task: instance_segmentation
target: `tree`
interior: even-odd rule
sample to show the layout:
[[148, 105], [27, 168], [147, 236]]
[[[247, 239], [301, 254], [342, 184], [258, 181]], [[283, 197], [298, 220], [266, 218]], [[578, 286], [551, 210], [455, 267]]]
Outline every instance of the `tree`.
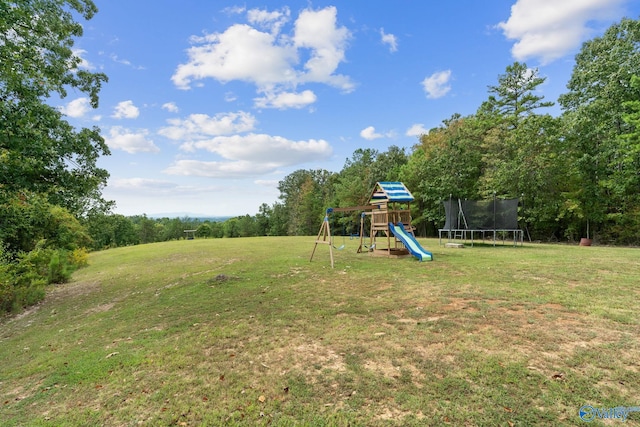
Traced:
[[419, 145], [415, 147], [414, 152], [402, 174], [417, 198], [422, 215], [417, 222], [440, 223], [444, 218], [442, 202], [450, 196], [465, 198], [477, 198], [479, 194], [479, 182], [483, 173], [482, 154], [482, 146], [484, 135], [484, 129], [480, 127], [480, 123], [474, 116], [462, 117], [458, 114], [454, 114], [451, 118], [444, 121], [442, 125], [421, 136]]
[[222, 222], [215, 222], [211, 224], [211, 236], [214, 238], [223, 238], [224, 236], [224, 223]]
[[20, 252], [28, 252], [34, 250], [38, 245], [42, 247], [69, 250], [90, 246], [91, 240], [85, 229], [73, 215], [64, 208], [50, 203], [41, 195], [34, 193], [24, 193], [0, 202], [0, 210], [2, 218], [2, 227], [0, 227], [0, 241], [6, 245], [5, 251], [13, 256]]
[[83, 219], [83, 224], [87, 229], [93, 241], [90, 249], [99, 250], [113, 247], [117, 247], [137, 244], [139, 240], [132, 220], [122, 215], [116, 214], [107, 214], [99, 212], [93, 212]]
[[607, 227], [615, 223], [617, 218], [636, 209], [635, 191], [629, 192], [626, 186], [618, 185], [619, 171], [628, 170], [628, 165], [633, 164], [634, 151], [626, 151], [622, 135], [633, 134], [636, 123], [624, 119], [633, 107], [626, 102], [637, 100], [640, 95], [639, 89], [632, 84], [632, 77], [640, 74], [640, 21], [626, 18], [608, 28], [602, 36], [585, 42], [576, 57], [576, 63], [567, 87], [570, 91], [560, 96], [559, 101], [564, 111], [563, 117], [568, 127], [567, 139], [571, 143], [580, 180], [580, 190], [578, 194], [580, 205], [580, 214], [584, 219], [584, 225], [605, 233]]
[[190, 224], [188, 218], [163, 218], [158, 221], [163, 224], [163, 232], [161, 236], [162, 241], [179, 240], [186, 237], [185, 230], [189, 229], [193, 229]]
[[273, 210], [268, 204], [264, 203], [259, 207], [259, 212], [256, 216], [256, 234], [259, 236], [265, 236], [270, 234], [271, 223], [271, 219]]
[[95, 164], [100, 155], [108, 155], [109, 151], [97, 128], [76, 130], [65, 120], [60, 112], [44, 102], [54, 94], [64, 98], [69, 88], [86, 94], [94, 108], [98, 106], [98, 92], [107, 78], [104, 74], [90, 72], [80, 68], [81, 60], [73, 51], [74, 39], [82, 35], [82, 25], [74, 20], [74, 12], [88, 21], [98, 11], [92, 0], [46, 0], [10, 2], [0, 0], [0, 184], [0, 199], [24, 190], [46, 195], [51, 203], [63, 206], [79, 216], [93, 209], [107, 210], [111, 205], [102, 199], [100, 192], [109, 175]]
[[516, 62], [506, 67], [506, 73], [498, 76], [498, 86], [489, 86], [490, 98], [481, 106], [481, 110], [495, 115], [502, 120], [511, 128], [517, 128], [521, 121], [527, 116], [533, 113], [536, 109], [553, 106], [554, 102], [544, 102], [543, 97], [534, 94], [536, 88], [544, 82], [546, 78], [540, 77], [537, 69], [529, 69], [525, 63]]
[[205, 221], [205, 222], [199, 225], [196, 230], [195, 235], [198, 237], [202, 237], [207, 238], [212, 236], [212, 231], [211, 226], [209, 221]]
[[633, 100], [623, 103], [623, 107], [629, 112], [623, 115], [624, 122], [630, 127], [627, 131], [619, 136], [617, 150], [624, 155], [612, 157], [614, 161], [610, 163], [611, 177], [606, 183], [614, 193], [625, 196], [620, 198], [623, 205], [619, 207], [619, 212], [608, 214], [612, 223], [608, 234], [619, 243], [632, 244], [637, 245], [640, 241], [640, 194], [638, 190], [640, 182], [640, 99], [640, 78], [634, 75], [631, 80], [631, 87], [639, 93]]
[[[372, 175], [375, 182], [384, 181], [400, 181], [400, 175], [402, 167], [407, 163], [408, 159], [405, 149], [393, 145], [388, 148], [386, 152], [378, 153], [372, 168]], [[373, 186], [368, 190], [371, 191]]]
[[240, 237], [239, 222], [238, 216], [227, 220], [223, 223], [224, 233], [224, 237], [229, 238]]
[[618, 183], [621, 187], [618, 192], [625, 194], [634, 195], [636, 203], [639, 196], [637, 190], [640, 186], [640, 144], [640, 77], [633, 75], [631, 81], [631, 87], [639, 94], [633, 99], [622, 104], [625, 109], [629, 112], [623, 115], [623, 120], [629, 127], [627, 132], [620, 135], [619, 142], [619, 151], [625, 155], [621, 158], [615, 160], [619, 161], [612, 170], [615, 175], [614, 181]]
[[251, 237], [256, 235], [256, 222], [255, 217], [245, 214], [246, 215], [237, 217], [238, 223], [238, 233], [239, 237]]
[[132, 220], [138, 236], [138, 241], [143, 244], [156, 242], [161, 232], [160, 228], [153, 219], [148, 218], [145, 214], [141, 216], [134, 216]]
[[288, 231], [288, 235], [310, 235], [316, 233], [324, 214], [324, 209], [330, 205], [332, 187], [331, 183], [332, 173], [325, 170], [297, 170], [284, 178], [279, 184], [280, 198], [283, 202], [286, 213]]
[[573, 216], [569, 209], [576, 178], [572, 171], [571, 160], [565, 140], [562, 136], [562, 120], [548, 115], [539, 115], [533, 114], [523, 119], [518, 127], [502, 134], [500, 143], [488, 144], [483, 160], [486, 165], [485, 173], [481, 179], [481, 193], [487, 195], [494, 192], [501, 196], [512, 198], [521, 198], [522, 208], [520, 215], [529, 232], [536, 238], [546, 238], [559, 239], [563, 237], [572, 237], [573, 229], [567, 234], [567, 228], [571, 228], [568, 222]]
[[283, 204], [277, 202], [272, 205], [269, 216], [269, 230], [268, 234], [274, 236], [283, 236], [287, 235], [287, 210]]
[[335, 207], [346, 207], [366, 205], [369, 201], [370, 193], [374, 187], [377, 181], [374, 172], [376, 159], [379, 154], [377, 150], [368, 148], [355, 150], [351, 158], [346, 160], [344, 166], [335, 179], [334, 187]]
[[553, 106], [554, 102], [545, 102], [543, 96], [534, 94], [545, 78], [539, 76], [537, 69], [529, 69], [525, 63], [516, 62], [506, 68], [506, 73], [498, 76], [498, 86], [489, 86], [489, 99], [482, 104], [475, 115], [479, 128], [483, 129], [482, 156], [483, 171], [479, 183], [479, 194], [485, 198], [494, 195], [512, 198], [526, 197], [528, 210], [519, 212], [526, 223], [536, 224], [532, 230], [548, 236], [558, 234], [559, 216], [568, 217], [563, 213], [564, 199], [569, 195], [570, 169], [566, 169], [568, 157], [564, 139], [561, 134], [562, 128], [561, 121], [547, 114], [540, 114], [538, 110]]

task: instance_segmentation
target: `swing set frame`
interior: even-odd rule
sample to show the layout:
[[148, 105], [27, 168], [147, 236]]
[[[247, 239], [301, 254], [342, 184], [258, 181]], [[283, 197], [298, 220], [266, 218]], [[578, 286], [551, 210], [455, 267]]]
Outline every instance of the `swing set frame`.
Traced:
[[[390, 224], [402, 224], [402, 228], [406, 230], [413, 235], [413, 229], [411, 222], [410, 202], [415, 199], [402, 182], [377, 182], [369, 199], [369, 205], [327, 209], [311, 255], [310, 262], [312, 261], [318, 244], [325, 244], [329, 246], [331, 265], [334, 269], [333, 242], [329, 221], [329, 217], [332, 213], [361, 211], [360, 230], [360, 244], [356, 253], [362, 253], [366, 247], [370, 255], [397, 258], [409, 256], [410, 252], [390, 228]], [[370, 225], [369, 246], [364, 245], [364, 234], [365, 220], [367, 216], [371, 216]]]
[[[378, 207], [370, 204], [365, 206], [360, 206], [340, 208], [327, 208], [321, 227], [315, 241], [314, 249], [311, 254], [310, 261], [312, 261], [318, 244], [325, 244], [329, 246], [330, 259], [332, 268], [334, 268], [334, 264], [333, 249], [343, 249], [341, 248], [335, 248], [333, 241], [333, 237], [331, 234], [331, 229], [329, 221], [329, 217], [332, 213], [362, 211], [371, 211]], [[364, 212], [361, 217], [360, 234], [360, 245], [357, 252], [361, 253], [362, 251], [364, 235], [363, 231], [364, 223]]]

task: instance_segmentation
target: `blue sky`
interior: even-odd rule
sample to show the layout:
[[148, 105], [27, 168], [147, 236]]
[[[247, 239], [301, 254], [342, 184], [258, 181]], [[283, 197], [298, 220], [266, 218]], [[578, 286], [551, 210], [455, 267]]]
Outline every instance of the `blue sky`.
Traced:
[[[91, 21], [83, 23], [85, 31], [74, 47], [85, 68], [108, 74], [109, 80], [101, 92], [99, 109], [92, 110], [82, 93], [72, 93], [55, 103], [75, 126], [99, 126], [113, 155], [101, 158], [98, 164], [112, 174], [103, 195], [117, 204], [114, 212], [126, 215], [161, 214], [198, 216], [255, 215], [261, 203], [273, 204], [278, 198], [277, 182], [297, 169], [323, 169], [338, 172], [358, 147], [386, 151], [391, 144], [411, 150], [419, 135], [456, 113], [471, 115], [488, 96], [487, 86], [497, 84], [498, 77], [514, 61], [524, 62], [547, 79], [539, 93], [552, 102], [565, 91], [579, 46], [625, 16], [638, 20], [640, 5], [632, 0], [478, 0], [416, 1], [404, 0], [280, 1], [128, 0], [94, 0], [100, 11]], [[558, 115], [558, 107], [548, 111]]]

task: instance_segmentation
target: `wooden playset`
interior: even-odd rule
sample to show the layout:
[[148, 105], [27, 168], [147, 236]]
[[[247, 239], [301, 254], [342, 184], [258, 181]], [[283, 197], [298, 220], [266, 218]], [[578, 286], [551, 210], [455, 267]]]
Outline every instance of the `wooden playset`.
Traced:
[[[318, 244], [324, 244], [329, 246], [331, 266], [334, 267], [333, 249], [341, 249], [334, 246], [329, 219], [330, 215], [340, 212], [347, 212], [362, 211], [360, 225], [358, 254], [367, 251], [371, 256], [404, 257], [412, 254], [421, 260], [432, 260], [432, 254], [422, 249], [414, 237], [411, 221], [410, 203], [415, 199], [402, 182], [377, 182], [370, 196], [369, 205], [327, 209], [311, 255], [310, 262], [313, 258]], [[367, 246], [365, 243], [366, 217], [369, 217], [369, 241]]]

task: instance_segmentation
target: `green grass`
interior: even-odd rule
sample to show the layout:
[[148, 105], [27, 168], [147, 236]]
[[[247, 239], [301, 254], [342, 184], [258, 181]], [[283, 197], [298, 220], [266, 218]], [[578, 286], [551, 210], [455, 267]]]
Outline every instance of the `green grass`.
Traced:
[[[330, 269], [328, 247], [320, 244], [311, 263], [314, 237], [285, 237], [181, 241], [116, 249], [90, 254], [90, 266], [75, 273], [72, 282], [51, 289], [44, 303], [22, 314], [0, 321], [0, 418], [3, 426], [271, 425], [282, 426], [581, 425], [577, 410], [586, 403], [598, 407], [639, 406], [640, 259], [638, 249], [527, 244], [523, 247], [478, 245], [461, 249], [443, 248], [434, 240], [420, 239], [424, 246], [434, 252], [435, 261], [421, 263], [412, 258], [386, 259], [356, 253], [357, 241], [346, 240], [346, 249], [334, 252], [336, 269]], [[632, 413], [625, 425], [640, 425], [640, 413]]]

